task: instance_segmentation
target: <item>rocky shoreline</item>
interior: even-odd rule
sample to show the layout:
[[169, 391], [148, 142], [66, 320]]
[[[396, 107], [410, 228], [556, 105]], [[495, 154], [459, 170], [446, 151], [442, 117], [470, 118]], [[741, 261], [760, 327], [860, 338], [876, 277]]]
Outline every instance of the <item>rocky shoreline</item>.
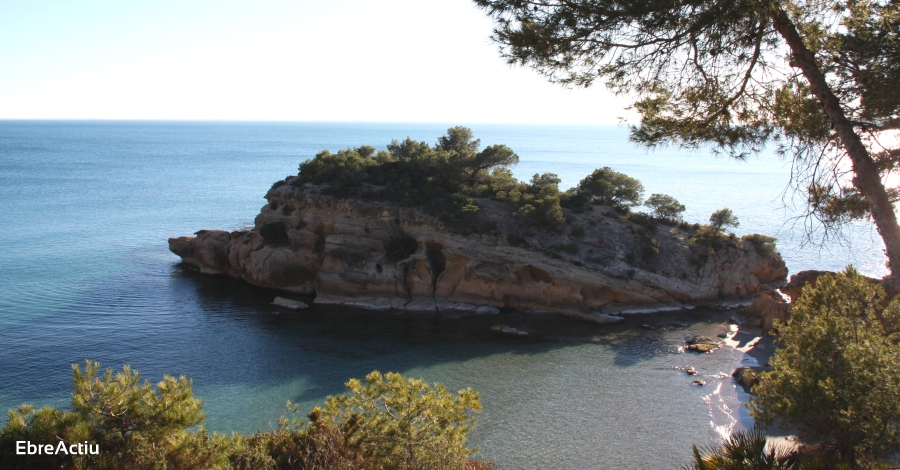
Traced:
[[784, 282], [787, 271], [777, 252], [758, 252], [751, 242], [733, 238], [729, 246], [701, 253], [691, 242], [691, 227], [661, 224], [642, 225], [602, 205], [580, 214], [566, 213], [569, 229], [559, 233], [522, 227], [508, 207], [495, 200], [477, 200], [481, 216], [495, 227], [490, 233], [462, 234], [421, 209], [377, 201], [337, 198], [324, 194], [315, 185], [294, 186], [289, 180], [273, 187], [252, 229], [235, 231], [201, 230], [193, 237], [169, 238], [170, 250], [181, 257], [184, 266], [206, 274], [224, 275], [245, 280], [251, 284], [294, 294], [315, 295], [314, 303], [378, 310], [397, 310], [459, 314], [490, 314], [505, 309], [560, 313], [599, 323], [609, 322], [609, 316], [750, 302], [753, 295], [772, 292]]

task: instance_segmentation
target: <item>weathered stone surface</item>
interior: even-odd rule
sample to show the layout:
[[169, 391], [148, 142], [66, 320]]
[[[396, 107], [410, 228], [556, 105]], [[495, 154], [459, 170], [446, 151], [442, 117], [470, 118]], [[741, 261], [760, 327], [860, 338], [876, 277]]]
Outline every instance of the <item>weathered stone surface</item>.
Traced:
[[[757, 253], [749, 242], [738, 241], [698, 261], [687, 244], [690, 232], [660, 224], [649, 229], [611, 215], [609, 209], [566, 215], [573, 223], [586, 227], [583, 237], [530, 229], [526, 232], [507, 206], [498, 201], [477, 199], [483, 217], [496, 223], [496, 233], [465, 236], [448, 230], [438, 219], [418, 209], [373, 201], [339, 199], [319, 194], [314, 186], [296, 187], [284, 183], [270, 190], [252, 231], [199, 231], [196, 236], [169, 239], [170, 250], [182, 257], [184, 265], [206, 273], [238, 277], [254, 285], [316, 296], [315, 303], [332, 303], [378, 309], [405, 309], [410, 312], [452, 311], [479, 314], [495, 313], [502, 308], [564, 313], [587, 319], [596, 318], [596, 313], [612, 315], [607, 321], [624, 311], [675, 309], [744, 301], [754, 294], [782, 284], [787, 270], [778, 254]], [[386, 247], [400, 235], [416, 239], [416, 251], [400, 260], [389, 259]], [[658, 242], [659, 254], [637, 256], [651, 237]], [[553, 247], [574, 244], [578, 249], [553, 253]]]
[[603, 324], [612, 323], [616, 323], [624, 320], [625, 317], [606, 314], [602, 314], [598, 313], [598, 314], [589, 315], [587, 316], [589, 320], [595, 323]]
[[692, 352], [703, 353], [707, 353], [719, 348], [721, 344], [717, 343], [696, 343], [694, 344], [688, 345], [687, 350]]
[[688, 351], [700, 353], [707, 353], [719, 348], [722, 344], [715, 339], [710, 338], [703, 336], [695, 336], [686, 341]]
[[762, 292], [754, 295], [749, 306], [744, 309], [742, 313], [747, 316], [759, 318], [759, 326], [763, 329], [763, 333], [767, 333], [772, 328], [775, 321], [776, 320], [786, 323], [790, 315], [791, 309], [791, 304], [787, 303], [783, 297], [776, 292]]
[[769, 366], [743, 366], [737, 368], [732, 374], [732, 376], [738, 384], [745, 388], [746, 391], [750, 392], [753, 386], [759, 382], [759, 375], [761, 372], [765, 372], [773, 370], [773, 368]]
[[306, 309], [308, 306], [307, 304], [301, 301], [286, 298], [277, 296], [272, 303], [277, 306], [294, 310]]
[[817, 278], [825, 274], [834, 274], [834, 272], [813, 270], [809, 270], [799, 272], [791, 276], [789, 281], [785, 286], [780, 289], [782, 293], [790, 297], [792, 303], [799, 297], [799, 296], [804, 286], [808, 284], [815, 285]]
[[516, 337], [525, 337], [529, 336], [529, 332], [521, 329], [515, 328], [505, 324], [501, 325], [494, 325], [490, 328], [494, 333], [505, 336]]

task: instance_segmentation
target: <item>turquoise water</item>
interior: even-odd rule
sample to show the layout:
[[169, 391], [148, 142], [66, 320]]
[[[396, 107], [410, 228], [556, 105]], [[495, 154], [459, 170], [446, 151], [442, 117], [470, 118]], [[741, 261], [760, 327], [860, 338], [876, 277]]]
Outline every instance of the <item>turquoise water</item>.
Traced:
[[[274, 295], [230, 280], [199, 277], [182, 272], [165, 239], [209, 228], [233, 229], [251, 224], [271, 183], [296, 172], [298, 163], [320, 151], [370, 144], [380, 148], [394, 138], [411, 137], [433, 143], [449, 124], [46, 122], [0, 122], [0, 286], [0, 410], [24, 403], [65, 405], [70, 389], [69, 365], [91, 357], [115, 368], [127, 362], [155, 381], [164, 373], [189, 375], [206, 406], [208, 428], [248, 432], [272, 426], [289, 398], [308, 408], [341, 391], [343, 382], [375, 369], [397, 371], [460, 388], [470, 386], [482, 392], [485, 410], [471, 439], [503, 468], [549, 468], [672, 467], [688, 459], [691, 443], [705, 443], [749, 421], [739, 404], [746, 399], [726, 375], [744, 358], [730, 349], [705, 356], [687, 356], [677, 350], [685, 335], [718, 332], [730, 313], [692, 312], [677, 315], [686, 328], [666, 331], [634, 329], [644, 318], [614, 329], [588, 326], [558, 318], [508, 314], [501, 318], [440, 319], [316, 308], [300, 315], [278, 315], [268, 304]], [[737, 234], [757, 232], [780, 237], [779, 246], [792, 272], [811, 268], [836, 270], [851, 262], [872, 276], [884, 273], [878, 238], [863, 224], [851, 236], [852, 249], [833, 242], [822, 249], [799, 246], [800, 234], [783, 225], [794, 213], [781, 204], [790, 169], [772, 156], [740, 162], [669, 150], [650, 153], [627, 144], [627, 131], [614, 127], [555, 127], [471, 125], [483, 144], [505, 143], [518, 152], [522, 161], [514, 171], [520, 179], [545, 170], [560, 174], [566, 188], [597, 167], [608, 166], [640, 179], [649, 193], [669, 193], [687, 206], [686, 220], [703, 222], [714, 209], [729, 206], [742, 221]], [[527, 344], [491, 337], [487, 327], [500, 321], [544, 332]], [[700, 389], [674, 368], [693, 364], [710, 384]]]

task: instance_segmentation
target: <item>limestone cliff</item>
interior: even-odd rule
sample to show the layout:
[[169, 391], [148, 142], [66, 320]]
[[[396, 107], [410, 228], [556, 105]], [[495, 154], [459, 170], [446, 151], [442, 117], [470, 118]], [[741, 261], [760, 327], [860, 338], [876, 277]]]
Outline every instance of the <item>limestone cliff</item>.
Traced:
[[477, 200], [480, 217], [495, 223], [493, 233], [465, 235], [445, 226], [439, 219], [416, 208], [360, 199], [340, 199], [321, 194], [317, 186], [282, 184], [272, 188], [252, 230], [231, 232], [202, 230], [194, 236], [169, 239], [170, 250], [182, 257], [184, 265], [204, 273], [229, 275], [259, 286], [302, 294], [315, 294], [315, 303], [341, 303], [368, 308], [405, 309], [413, 311], [466, 310], [485, 312], [506, 308], [587, 315], [642, 309], [673, 308], [745, 300], [782, 283], [787, 271], [778, 253], [759, 253], [752, 243], [738, 239], [712, 253], [688, 244], [691, 230], [662, 224], [638, 225], [605, 206], [580, 214], [567, 214], [566, 234], [524, 228], [504, 203], [489, 199]]

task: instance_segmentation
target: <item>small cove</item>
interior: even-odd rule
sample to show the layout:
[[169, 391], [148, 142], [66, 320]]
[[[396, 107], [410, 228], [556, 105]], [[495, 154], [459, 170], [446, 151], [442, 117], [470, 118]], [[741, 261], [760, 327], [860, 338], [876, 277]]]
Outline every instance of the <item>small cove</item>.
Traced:
[[[702, 310], [631, 317], [624, 325], [598, 327], [555, 316], [505, 313], [495, 317], [442, 318], [319, 308], [291, 315], [268, 306], [275, 294], [242, 283], [184, 273], [166, 247], [166, 238], [214, 228], [232, 229], [251, 224], [271, 183], [296, 172], [297, 164], [321, 150], [371, 144], [381, 148], [393, 138], [411, 137], [433, 143], [449, 124], [0, 122], [0, 196], [4, 200], [0, 286], [0, 407], [4, 410], [25, 402], [64, 407], [70, 392], [70, 365], [91, 357], [114, 369], [129, 363], [152, 382], [167, 374], [192, 377], [196, 394], [204, 400], [210, 430], [250, 432], [273, 426], [288, 399], [308, 409], [341, 390], [345, 381], [379, 368], [445, 383], [453, 390], [469, 386], [482, 393], [484, 408], [471, 442], [503, 468], [672, 468], [689, 459], [691, 443], [708, 444], [729, 430], [750, 423], [742, 404], [747, 398], [728, 374], [746, 358], [728, 347], [707, 355], [684, 354], [678, 350], [687, 335], [717, 335], [733, 311]], [[515, 176], [526, 180], [534, 172], [557, 171], [568, 188], [596, 167], [609, 166], [642, 180], [648, 192], [670, 193], [688, 207], [687, 221], [703, 221], [711, 211], [727, 205], [742, 219], [738, 234], [757, 232], [775, 236], [792, 272], [802, 269], [839, 269], [852, 261], [870, 276], [883, 272], [882, 259], [865, 226], [859, 226], [852, 250], [833, 243], [820, 250], [797, 247], [798, 234], [781, 228], [789, 215], [778, 200], [788, 170], [774, 158], [761, 157], [745, 164], [715, 159], [704, 153], [649, 152], [629, 146], [624, 128], [471, 126], [484, 145], [503, 142], [521, 154]], [[489, 328], [501, 322], [540, 333], [526, 341], [496, 337]], [[691, 378], [677, 368], [697, 367], [707, 386], [690, 386]], [[675, 329], [643, 330], [642, 323], [685, 324]]]

